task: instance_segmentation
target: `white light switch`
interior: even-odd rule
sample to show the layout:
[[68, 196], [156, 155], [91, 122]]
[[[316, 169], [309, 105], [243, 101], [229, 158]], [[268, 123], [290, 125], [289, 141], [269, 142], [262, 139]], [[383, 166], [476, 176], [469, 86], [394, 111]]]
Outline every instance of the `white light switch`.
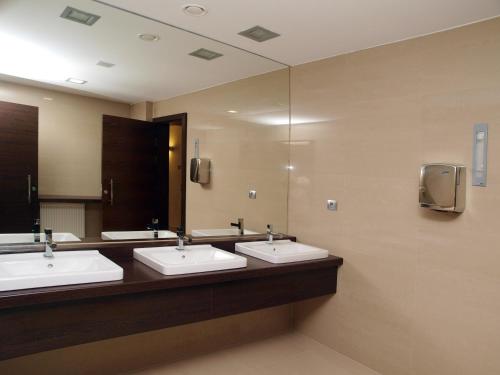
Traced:
[[249, 190], [249, 191], [248, 195], [249, 199], [256, 199], [256, 194], [257, 194], [256, 190]]

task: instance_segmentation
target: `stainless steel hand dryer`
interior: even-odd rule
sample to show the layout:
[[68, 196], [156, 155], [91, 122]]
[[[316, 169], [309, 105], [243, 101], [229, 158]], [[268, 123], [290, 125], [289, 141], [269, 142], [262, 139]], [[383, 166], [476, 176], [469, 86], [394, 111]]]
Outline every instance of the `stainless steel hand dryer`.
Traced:
[[465, 208], [466, 176], [466, 170], [465, 166], [452, 164], [426, 164], [421, 166], [420, 177], [419, 202], [420, 206], [435, 210], [453, 212], [463, 212]]

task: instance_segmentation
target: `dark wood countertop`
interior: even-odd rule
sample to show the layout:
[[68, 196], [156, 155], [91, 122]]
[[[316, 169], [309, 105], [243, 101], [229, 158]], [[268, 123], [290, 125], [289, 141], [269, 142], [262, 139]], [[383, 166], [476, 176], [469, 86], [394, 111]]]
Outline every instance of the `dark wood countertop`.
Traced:
[[325, 259], [281, 264], [274, 264], [241, 254], [237, 254], [248, 258], [247, 267], [238, 269], [190, 274], [171, 276], [165, 276], [140, 262], [128, 257], [111, 259], [124, 269], [124, 279], [119, 281], [39, 288], [0, 292], [0, 309], [5, 309], [24, 306], [82, 300], [92, 298], [145, 292], [157, 290], [180, 288], [226, 282], [234, 280], [240, 280], [299, 272], [312, 271], [332, 267], [339, 267], [343, 262], [342, 258], [331, 256]]

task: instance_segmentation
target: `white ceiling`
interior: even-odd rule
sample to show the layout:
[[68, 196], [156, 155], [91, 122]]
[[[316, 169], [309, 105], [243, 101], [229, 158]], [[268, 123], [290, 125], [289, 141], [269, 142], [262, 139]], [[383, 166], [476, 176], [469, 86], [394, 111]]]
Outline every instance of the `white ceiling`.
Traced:
[[[353, 51], [359, 50], [448, 29], [500, 15], [500, 0], [246, 0], [194, 0], [193, 2], [206, 6], [209, 13], [202, 17], [187, 16], [182, 11], [182, 6], [191, 2], [190, 0], [103, 0], [108, 3], [193, 31], [291, 65], [295, 65]], [[237, 35], [239, 32], [258, 24], [282, 35], [261, 44]]]
[[[3, 51], [0, 61], [0, 79], [52, 87], [125, 102], [134, 103], [146, 100], [155, 101], [283, 68], [279, 63], [243, 51], [250, 51], [293, 66], [302, 63], [451, 28], [500, 15], [500, 0], [251, 0], [194, 0], [208, 8], [208, 14], [201, 17], [187, 16], [181, 9], [191, 0], [104, 0], [109, 6], [94, 0], [0, 0], [0, 47]], [[102, 16], [95, 25], [90, 27], [58, 17], [67, 5]], [[263, 44], [238, 36], [238, 32], [256, 25], [264, 26], [282, 35]], [[223, 53], [224, 57], [208, 62], [192, 57], [189, 53], [201, 47]], [[146, 43], [137, 38], [138, 33], [157, 33], [162, 38], [157, 42]], [[149, 17], [239, 47], [237, 48], [145, 18]], [[66, 82], [69, 77], [85, 79], [88, 83], [80, 86]], [[114, 63], [115, 67], [108, 69], [96, 66], [98, 59]], [[138, 15], [116, 9], [111, 6], [128, 10]]]
[[[46, 87], [56, 86], [61, 91], [76, 91], [88, 95], [108, 98], [129, 103], [134, 103], [146, 100], [155, 101], [195, 91], [286, 67], [283, 65], [224, 44], [88, 0], [0, 0], [0, 48], [3, 52], [0, 58], [0, 79]], [[63, 19], [60, 15], [67, 5], [102, 16], [92, 27]], [[209, 62], [188, 55], [199, 48], [206, 48], [224, 54], [219, 58]], [[144, 42], [136, 36], [140, 33], [159, 34], [159, 42]], [[89, 81], [84, 85], [76, 85], [65, 81], [70, 77]], [[105, 68], [95, 65], [100, 60], [117, 64], [111, 68]]]

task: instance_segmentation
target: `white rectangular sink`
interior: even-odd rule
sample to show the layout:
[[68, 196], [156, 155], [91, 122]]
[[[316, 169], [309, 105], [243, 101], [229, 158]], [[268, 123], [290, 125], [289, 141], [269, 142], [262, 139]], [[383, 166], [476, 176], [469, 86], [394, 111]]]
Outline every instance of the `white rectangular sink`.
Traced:
[[119, 280], [123, 279], [123, 269], [102, 255], [96, 250], [87, 250], [83, 251], [56, 251], [53, 258], [45, 258], [42, 253], [28, 253], [0, 255], [0, 291], [4, 291], [43, 287], [100, 282]]
[[285, 263], [302, 261], [327, 258], [329, 254], [327, 250], [287, 240], [276, 240], [271, 244], [265, 241], [254, 242], [236, 243], [236, 251], [250, 256], [258, 258], [271, 263]]
[[[8, 234], [10, 233], [5, 233], [0, 235], [0, 244], [25, 243], [34, 243], [34, 233], [16, 233]], [[55, 232], [57, 233], [53, 233], [53, 241], [58, 242], [81, 242], [80, 238], [71, 233], [59, 233]], [[45, 234], [40, 232], [40, 242], [45, 242]]]
[[[153, 231], [149, 230], [142, 231], [122, 231], [102, 232], [100, 237], [104, 240], [124, 240], [147, 239], [154, 239]], [[158, 230], [158, 239], [176, 238], [177, 237], [176, 233], [166, 230]]]
[[161, 273], [165, 275], [174, 275], [214, 271], [246, 267], [248, 260], [244, 257], [218, 249], [210, 245], [192, 245], [190, 246], [185, 246], [185, 250], [177, 250], [175, 246], [146, 248], [142, 248], [134, 249], [134, 258]]
[[[228, 228], [226, 229], [194, 229], [191, 233], [193, 237], [216, 236], [220, 236], [239, 235], [239, 229], [233, 228]], [[244, 234], [247, 235], [258, 234], [260, 233], [256, 232], [250, 230], [244, 229]]]

